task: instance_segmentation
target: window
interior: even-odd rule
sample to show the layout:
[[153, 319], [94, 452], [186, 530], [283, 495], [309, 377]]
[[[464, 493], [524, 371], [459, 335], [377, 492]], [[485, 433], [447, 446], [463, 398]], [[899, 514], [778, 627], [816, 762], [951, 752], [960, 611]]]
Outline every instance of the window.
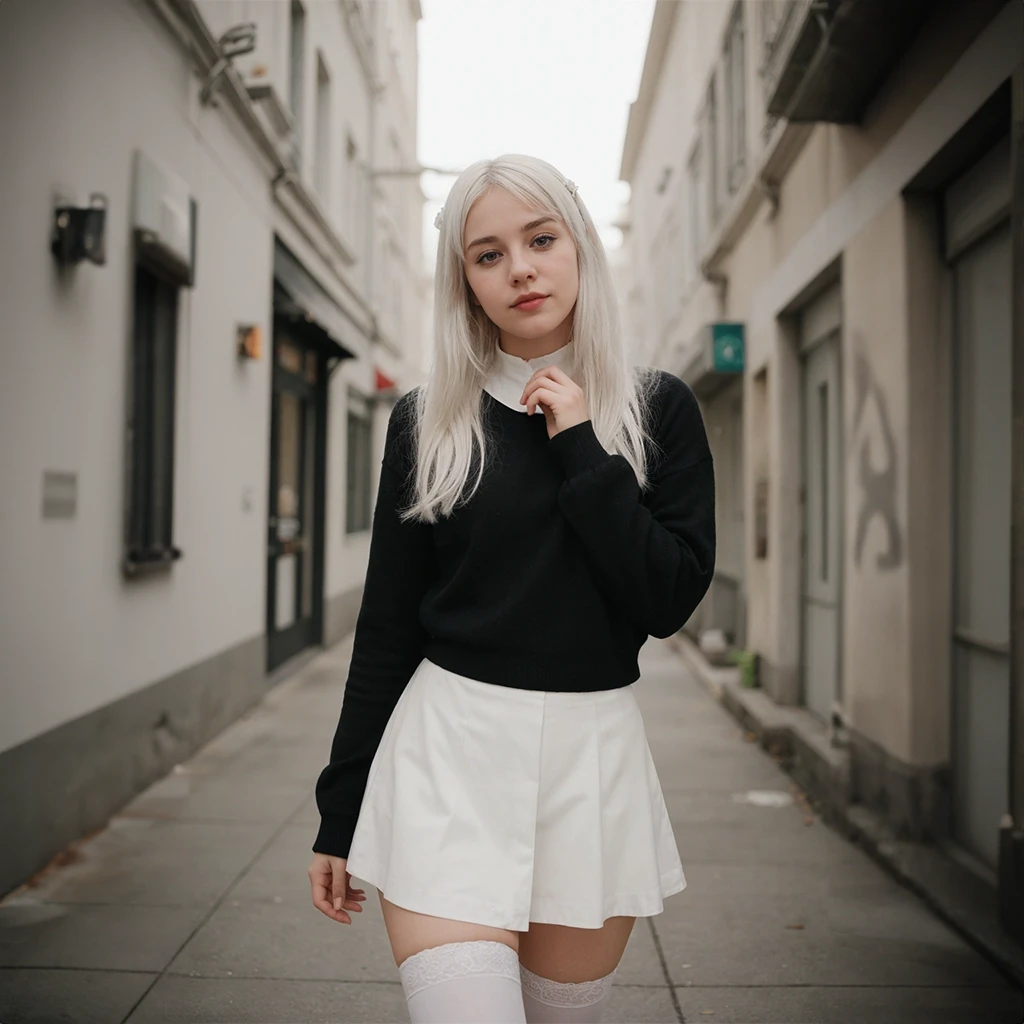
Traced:
[[394, 338], [400, 344], [404, 344], [403, 313], [402, 297], [405, 285], [405, 267], [398, 248], [393, 243], [390, 248], [390, 256], [391, 262], [390, 277], [392, 282], [391, 311]]
[[717, 120], [718, 115], [717, 108], [716, 82], [713, 76], [707, 90], [701, 134], [702, 138], [703, 162], [702, 173], [704, 188], [703, 233], [708, 233], [718, 220], [720, 194], [718, 184], [719, 165], [718, 152], [719, 138]]
[[364, 241], [363, 233], [365, 224], [363, 218], [366, 204], [362, 200], [364, 181], [363, 170], [358, 159], [358, 146], [350, 134], [346, 134], [345, 195], [344, 226], [351, 244], [358, 252]]
[[128, 505], [125, 565], [128, 571], [168, 563], [182, 554], [173, 544], [173, 503], [176, 347], [179, 295], [179, 287], [153, 272], [141, 262], [136, 264], [134, 288], [134, 324], [132, 354], [132, 388], [129, 418]]
[[680, 295], [679, 282], [676, 276], [677, 268], [675, 251], [678, 247], [677, 230], [674, 223], [670, 220], [665, 225], [660, 235], [657, 247], [656, 263], [658, 272], [658, 326], [659, 334], [663, 334], [678, 305]]
[[371, 524], [370, 476], [372, 420], [371, 405], [367, 398], [351, 390], [348, 396], [347, 429], [346, 534], [368, 530]]
[[330, 75], [324, 61], [322, 53], [318, 53], [317, 66], [316, 125], [314, 172], [314, 184], [326, 211], [330, 206], [331, 162], [331, 88]]
[[725, 183], [729, 196], [735, 192], [742, 180], [746, 162], [746, 56], [745, 33], [743, 17], [744, 5], [736, 3], [727, 36], [724, 58], [725, 116], [724, 132], [725, 150]]
[[[406, 218], [405, 211], [407, 183], [409, 179], [397, 174], [392, 180], [392, 188], [391, 192], [394, 202], [393, 216], [401, 232], [406, 229]], [[391, 167], [396, 170], [404, 169], [402, 152], [396, 132], [391, 131], [389, 143]]]
[[668, 257], [670, 286], [669, 291], [669, 316], [673, 316], [677, 311], [683, 294], [684, 272], [683, 242], [681, 238], [675, 212], [673, 210], [671, 225], [668, 238]]
[[687, 253], [688, 257], [688, 281], [696, 278], [700, 272], [700, 265], [704, 242], [704, 214], [702, 198], [704, 194], [702, 144], [699, 138], [693, 148], [688, 165], [688, 179], [687, 183], [688, 201], [688, 215], [687, 219], [688, 237]]
[[652, 294], [653, 325], [655, 338], [660, 338], [663, 325], [665, 276], [664, 241], [665, 234], [663, 227], [658, 230], [650, 249], [650, 255]]
[[[733, 519], [738, 522], [743, 522], [744, 518], [745, 471], [744, 458], [744, 433], [743, 400], [741, 396], [733, 401], [731, 409], [732, 434], [733, 506]], [[738, 386], [742, 389], [742, 381]]]
[[291, 0], [290, 15], [290, 60], [289, 105], [293, 118], [292, 158], [296, 167], [301, 166], [303, 135], [303, 99], [305, 79], [305, 51], [306, 17], [304, 8], [300, 0]]

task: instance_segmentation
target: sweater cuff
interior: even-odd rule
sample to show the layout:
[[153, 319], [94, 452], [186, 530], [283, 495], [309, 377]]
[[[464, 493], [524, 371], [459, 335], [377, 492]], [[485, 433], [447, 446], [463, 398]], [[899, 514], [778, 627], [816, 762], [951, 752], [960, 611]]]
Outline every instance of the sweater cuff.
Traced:
[[344, 818], [331, 815], [326, 815], [321, 817], [321, 823], [315, 840], [312, 847], [313, 852], [326, 854], [347, 859], [354, 830], [354, 826]]
[[554, 435], [549, 441], [549, 447], [562, 466], [566, 477], [573, 477], [595, 467], [608, 459], [610, 455], [603, 447], [595, 434], [592, 420], [587, 419]]

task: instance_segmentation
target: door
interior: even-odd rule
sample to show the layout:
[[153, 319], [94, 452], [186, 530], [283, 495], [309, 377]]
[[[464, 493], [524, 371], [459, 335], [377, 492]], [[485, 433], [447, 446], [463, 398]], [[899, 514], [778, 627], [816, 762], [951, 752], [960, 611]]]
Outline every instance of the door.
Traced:
[[804, 335], [812, 347], [806, 349], [803, 366], [804, 510], [803, 536], [802, 651], [803, 697], [808, 710], [827, 723], [835, 706], [840, 700], [841, 570], [842, 543], [840, 374], [839, 333], [833, 328], [820, 340]]
[[322, 363], [318, 351], [303, 344], [295, 334], [278, 322], [275, 326], [271, 421], [271, 449], [267, 557], [267, 607], [268, 671], [311, 644], [320, 642], [322, 633], [323, 463], [325, 400]]
[[952, 745], [955, 841], [993, 870], [997, 867], [1000, 818], [1008, 806], [1010, 684], [1011, 366], [1011, 229], [1006, 222], [957, 257], [953, 264], [955, 316], [954, 383], [954, 581]]

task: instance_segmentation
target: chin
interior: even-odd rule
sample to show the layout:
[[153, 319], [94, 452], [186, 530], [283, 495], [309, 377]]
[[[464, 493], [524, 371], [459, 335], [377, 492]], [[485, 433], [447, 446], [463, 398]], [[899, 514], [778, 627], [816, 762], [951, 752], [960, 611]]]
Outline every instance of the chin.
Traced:
[[500, 326], [509, 333], [524, 339], [533, 339], [547, 335], [561, 325], [569, 313], [556, 311], [540, 317], [533, 317], [527, 320], [515, 317]]

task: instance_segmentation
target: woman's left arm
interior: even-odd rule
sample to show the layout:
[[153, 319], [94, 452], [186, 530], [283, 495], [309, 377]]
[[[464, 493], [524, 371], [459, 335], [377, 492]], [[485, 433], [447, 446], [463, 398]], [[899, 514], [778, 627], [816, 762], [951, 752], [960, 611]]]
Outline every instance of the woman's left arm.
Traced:
[[716, 555], [714, 471], [711, 453], [698, 404], [686, 383], [666, 373], [660, 391], [664, 405], [657, 436], [664, 455], [652, 473], [652, 488], [643, 497], [630, 463], [622, 456], [608, 453], [598, 440], [589, 419], [556, 433], [548, 443], [566, 476], [559, 492], [559, 506], [579, 537], [606, 592], [649, 635], [664, 639], [681, 629], [707, 591], [713, 575]]

